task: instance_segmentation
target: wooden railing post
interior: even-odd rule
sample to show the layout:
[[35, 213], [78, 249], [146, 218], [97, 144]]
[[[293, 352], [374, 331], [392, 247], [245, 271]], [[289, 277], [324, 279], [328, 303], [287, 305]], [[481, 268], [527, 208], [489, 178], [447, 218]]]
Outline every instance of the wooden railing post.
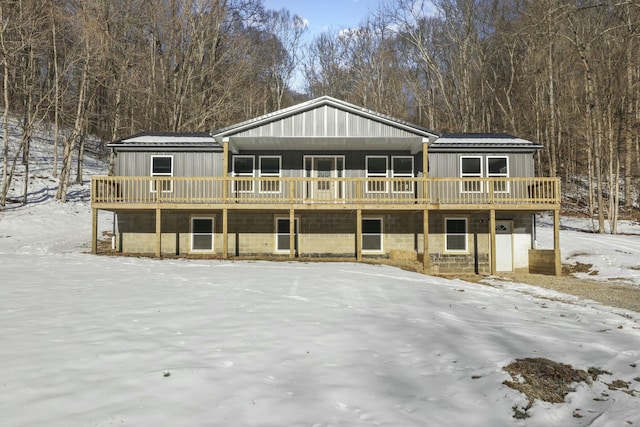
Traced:
[[296, 181], [294, 180], [289, 180], [284, 182], [288, 182], [289, 186], [289, 192], [288, 190], [289, 196], [289, 203], [292, 204], [294, 203], [295, 195], [295, 185]]

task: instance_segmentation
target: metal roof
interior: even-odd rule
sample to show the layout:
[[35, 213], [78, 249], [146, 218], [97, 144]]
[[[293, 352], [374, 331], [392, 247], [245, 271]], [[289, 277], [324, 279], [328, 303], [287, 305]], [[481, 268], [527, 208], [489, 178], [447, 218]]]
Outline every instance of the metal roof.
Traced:
[[108, 147], [117, 150], [135, 150], [156, 149], [160, 148], [164, 149], [183, 150], [206, 150], [221, 151], [222, 149], [209, 132], [160, 132], [156, 133], [139, 133], [108, 144]]
[[429, 147], [429, 152], [451, 152], [455, 151], [459, 152], [478, 151], [525, 151], [527, 152], [539, 150], [542, 146], [531, 141], [517, 137], [504, 133], [453, 133], [443, 135], [432, 143]]

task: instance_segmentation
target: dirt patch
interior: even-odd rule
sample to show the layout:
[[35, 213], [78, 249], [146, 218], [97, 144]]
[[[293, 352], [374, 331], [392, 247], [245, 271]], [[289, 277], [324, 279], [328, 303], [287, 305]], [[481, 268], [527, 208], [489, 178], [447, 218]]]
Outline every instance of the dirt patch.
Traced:
[[[523, 393], [528, 399], [528, 403], [525, 407], [513, 406], [514, 418], [523, 419], [530, 416], [527, 412], [536, 400], [552, 403], [563, 403], [566, 395], [574, 390], [577, 383], [585, 382], [589, 384], [597, 380], [600, 375], [611, 375], [611, 373], [598, 368], [591, 367], [587, 371], [576, 369], [569, 365], [560, 363], [544, 358], [526, 358], [519, 359], [503, 368], [513, 378], [502, 383]], [[620, 390], [634, 397], [634, 392], [629, 389], [629, 383], [621, 380], [615, 380], [607, 385], [609, 390]], [[574, 417], [582, 417], [577, 409], [574, 413]]]
[[[562, 276], [553, 276], [519, 273], [506, 274], [500, 273], [500, 279], [519, 283], [523, 283], [572, 295], [582, 298], [592, 300], [610, 306], [640, 312], [640, 287], [616, 281], [610, 281], [604, 282], [578, 278], [570, 274], [577, 268], [572, 266], [563, 266], [563, 271], [568, 272]], [[457, 275], [462, 280], [484, 284], [488, 277], [479, 275]], [[578, 269], [585, 273], [591, 273], [590, 265], [582, 264]]]

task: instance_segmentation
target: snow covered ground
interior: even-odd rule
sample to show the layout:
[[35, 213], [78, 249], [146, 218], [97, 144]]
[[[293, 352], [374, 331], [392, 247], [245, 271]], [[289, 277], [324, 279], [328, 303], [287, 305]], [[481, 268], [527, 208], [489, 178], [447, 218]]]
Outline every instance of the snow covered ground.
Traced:
[[[640, 314], [564, 296], [559, 301], [553, 292], [516, 283], [493, 287], [421, 275], [390, 267], [348, 263], [190, 261], [94, 256], [89, 253], [91, 216], [86, 187], [75, 186], [72, 203], [55, 203], [44, 171], [32, 184], [39, 200], [24, 206], [11, 205], [0, 213], [0, 425], [7, 426], [354, 426], [615, 426], [640, 425]], [[596, 367], [611, 372], [592, 384], [580, 384], [560, 405], [536, 401], [525, 420], [515, 419], [513, 407], [526, 407], [526, 397], [502, 383], [511, 377], [501, 369], [516, 358], [543, 357], [581, 369]], [[593, 263], [602, 278], [617, 277], [639, 284], [640, 226], [628, 223], [626, 231], [637, 235], [603, 236], [571, 230], [561, 231], [563, 258]], [[629, 383], [636, 396], [605, 386], [616, 378]], [[538, 240], [548, 239], [551, 231], [541, 220]], [[110, 215], [104, 214], [98, 223], [109, 230]], [[564, 218], [565, 228], [580, 228]], [[97, 166], [88, 173], [102, 173]]]

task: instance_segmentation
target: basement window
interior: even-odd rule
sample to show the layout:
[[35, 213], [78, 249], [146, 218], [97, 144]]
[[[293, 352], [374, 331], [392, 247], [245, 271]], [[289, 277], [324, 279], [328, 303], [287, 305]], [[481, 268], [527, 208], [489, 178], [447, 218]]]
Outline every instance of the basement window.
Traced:
[[468, 250], [467, 244], [468, 240], [467, 233], [467, 218], [445, 218], [445, 232], [446, 236], [445, 241], [445, 252], [467, 252]]
[[370, 252], [378, 253], [383, 251], [383, 222], [381, 218], [362, 218], [362, 252]]
[[[276, 218], [276, 252], [290, 252], [290, 219], [287, 217], [283, 217], [281, 218]], [[295, 240], [294, 247], [296, 254], [298, 249], [298, 218], [294, 218], [294, 226]]]
[[213, 242], [214, 234], [214, 219], [210, 217], [191, 217], [191, 252], [211, 252], [214, 248]]

